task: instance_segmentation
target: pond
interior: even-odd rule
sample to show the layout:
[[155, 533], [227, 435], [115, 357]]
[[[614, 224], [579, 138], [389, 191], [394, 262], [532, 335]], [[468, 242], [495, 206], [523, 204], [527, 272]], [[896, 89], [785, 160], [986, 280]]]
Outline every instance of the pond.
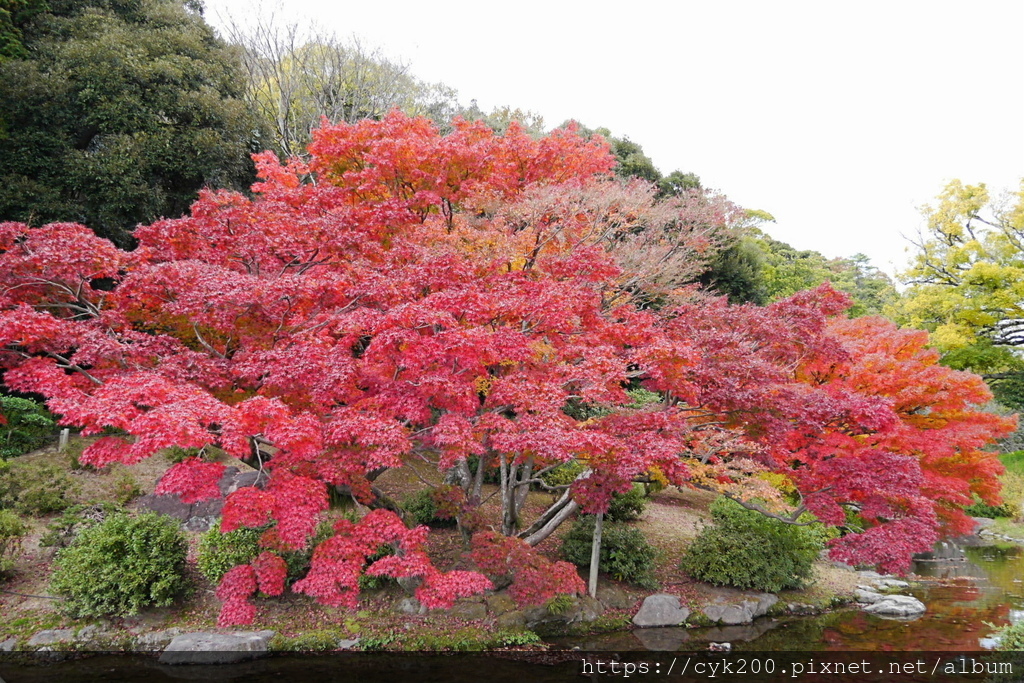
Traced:
[[924, 616], [911, 620], [877, 617], [851, 607], [820, 616], [763, 618], [750, 625], [696, 629], [674, 628], [654, 628], [584, 638], [555, 640], [553, 644], [593, 651], [651, 650], [656, 651], [703, 650], [709, 642], [730, 642], [734, 650], [913, 651], [973, 651], [993, 648], [995, 644], [991, 637], [995, 628], [1024, 619], [1024, 548], [1016, 545], [973, 545], [945, 543], [915, 561], [913, 570], [920, 578], [919, 584], [908, 591], [924, 602], [928, 609]]

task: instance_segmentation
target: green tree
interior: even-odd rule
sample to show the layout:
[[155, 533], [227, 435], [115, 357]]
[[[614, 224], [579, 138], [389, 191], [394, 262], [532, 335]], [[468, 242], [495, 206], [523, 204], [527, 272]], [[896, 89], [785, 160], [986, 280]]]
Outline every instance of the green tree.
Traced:
[[677, 196], [686, 191], [703, 189], [698, 175], [691, 173], [685, 173], [678, 169], [665, 176], [661, 173], [652, 160], [644, 151], [642, 146], [626, 137], [614, 137], [609, 129], [602, 127], [593, 129], [580, 125], [579, 130], [585, 137], [596, 133], [607, 139], [617, 162], [614, 172], [618, 176], [625, 179], [636, 178], [644, 180], [658, 186], [659, 197]]
[[10, 29], [17, 32], [25, 49], [0, 62], [0, 156], [5, 160], [0, 175], [0, 219], [40, 224], [53, 221], [78, 221], [123, 246], [131, 244], [130, 231], [139, 223], [184, 213], [203, 186], [245, 188], [253, 177], [249, 154], [266, 143], [257, 139], [255, 121], [243, 97], [243, 80], [237, 51], [219, 40], [197, 11], [195, 0], [49, 0], [47, 11], [11, 13]]
[[985, 184], [965, 185], [959, 180], [951, 181], [939, 196], [937, 205], [923, 207], [926, 225], [914, 243], [916, 250], [911, 267], [901, 276], [908, 288], [898, 305], [893, 307], [893, 315], [902, 323], [931, 331], [933, 344], [944, 354], [943, 362], [951, 367], [979, 372], [990, 382], [998, 400], [1013, 407], [1024, 408], [1024, 363], [1019, 350], [1024, 344], [1024, 182], [1023, 178], [1018, 189], [994, 199]]
[[23, 35], [20, 27], [26, 23], [31, 17], [45, 9], [46, 5], [45, 0], [0, 0], [0, 62], [5, 58], [16, 57], [26, 57], [28, 53], [23, 42]]
[[882, 271], [870, 264], [869, 258], [862, 254], [841, 258], [828, 258], [815, 250], [799, 250], [784, 242], [772, 238], [759, 227], [773, 218], [765, 212], [748, 211], [748, 224], [737, 241], [721, 252], [701, 279], [703, 284], [729, 297], [733, 303], [752, 303], [763, 305], [829, 282], [837, 289], [850, 295], [854, 302], [849, 314], [853, 316], [880, 314], [895, 301], [898, 295], [892, 280]]

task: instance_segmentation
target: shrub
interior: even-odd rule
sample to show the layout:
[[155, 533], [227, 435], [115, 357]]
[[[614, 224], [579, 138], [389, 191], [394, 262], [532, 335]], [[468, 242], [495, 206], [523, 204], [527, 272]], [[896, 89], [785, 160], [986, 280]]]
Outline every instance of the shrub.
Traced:
[[5, 574], [13, 568], [15, 562], [20, 554], [23, 537], [28, 533], [28, 526], [13, 512], [6, 510], [0, 510], [0, 574]]
[[66, 597], [63, 607], [72, 616], [124, 616], [134, 614], [144, 607], [169, 605], [186, 586], [184, 575], [187, 547], [186, 539], [175, 521], [171, 518], [150, 513], [135, 518], [119, 513], [80, 533], [70, 546], [58, 552], [54, 563], [55, 569], [51, 578], [51, 590]]
[[635, 485], [627, 492], [613, 494], [609, 508], [605, 518], [610, 521], [621, 522], [637, 520], [642, 515], [647, 503], [647, 494], [642, 486]]
[[[376, 576], [364, 574], [359, 577], [359, 586], [360, 590], [379, 590], [387, 587], [396, 584], [397, 580], [389, 576], [384, 575]], [[375, 554], [367, 558], [367, 563], [369, 564], [386, 556], [394, 555], [396, 550], [390, 545], [385, 544], [381, 546]]]
[[12, 508], [21, 514], [38, 515], [63, 511], [72, 504], [68, 498], [76, 493], [77, 489], [65, 470], [55, 465], [27, 462], [19, 460], [8, 462], [0, 461], [0, 508]]
[[227, 533], [222, 533], [219, 524], [213, 527], [201, 536], [198, 548], [197, 566], [201, 574], [213, 584], [219, 584], [224, 574], [237, 565], [250, 563], [261, 551], [259, 541], [264, 529], [242, 527]]
[[[602, 540], [600, 552], [599, 569], [617, 580], [652, 590], [658, 587], [653, 574], [657, 550], [649, 544], [638, 529], [613, 522], [606, 522], [602, 528]], [[580, 567], [590, 566], [595, 519], [591, 514], [578, 518], [563, 540], [561, 551], [564, 558]]]
[[965, 513], [973, 517], [991, 518], [989, 519], [1002, 518], [1008, 518], [1012, 519], [1018, 517], [1021, 511], [1018, 505], [1005, 501], [1001, 504], [997, 506], [989, 505], [981, 501], [976, 501], [975, 503], [962, 509]]
[[195, 447], [191, 447], [187, 448], [178, 446], [173, 446], [168, 448], [164, 451], [164, 455], [167, 460], [173, 464], [179, 464], [185, 460], [192, 457], [201, 457], [203, 449]]
[[420, 490], [403, 498], [401, 506], [417, 524], [428, 525], [432, 527], [448, 527], [456, 525], [456, 520], [449, 510], [445, 510], [438, 497], [444, 494], [442, 488], [436, 489], [426, 489]]
[[1013, 651], [1018, 652], [1024, 650], [1024, 621], [1019, 623], [1008, 625], [996, 631], [994, 637], [998, 642], [997, 649], [1001, 651]]
[[586, 468], [584, 464], [577, 460], [570, 460], [553, 468], [547, 472], [540, 476], [548, 486], [566, 486], [572, 484], [576, 479]]
[[[219, 523], [201, 536], [198, 549], [197, 566], [201, 574], [212, 583], [219, 584], [224, 574], [237, 565], [250, 563], [265, 549], [258, 543], [269, 526], [257, 528], [242, 527], [227, 533], [221, 533]], [[307, 548], [300, 550], [280, 553], [287, 566], [287, 578], [290, 583], [302, 578], [308, 572], [314, 548], [333, 533], [332, 525], [327, 521], [319, 525]]]
[[53, 415], [46, 410], [44, 406], [33, 400], [4, 395], [0, 395], [0, 415], [5, 416], [6, 422], [0, 425], [0, 458], [9, 458], [21, 455], [41, 447], [53, 438], [56, 428], [56, 424]]
[[714, 524], [704, 528], [688, 549], [681, 562], [681, 568], [695, 579], [718, 585], [772, 592], [788, 588], [799, 588], [811, 575], [813, 563], [823, 547], [821, 531], [810, 527], [791, 525], [744, 508], [730, 499], [720, 498], [711, 505], [711, 512]]

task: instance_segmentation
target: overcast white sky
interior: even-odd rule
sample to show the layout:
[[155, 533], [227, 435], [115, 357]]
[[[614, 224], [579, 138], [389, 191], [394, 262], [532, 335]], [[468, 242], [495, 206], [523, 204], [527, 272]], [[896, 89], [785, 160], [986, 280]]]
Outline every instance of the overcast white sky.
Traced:
[[[700, 175], [704, 186], [719, 189], [741, 206], [766, 210], [778, 219], [767, 232], [795, 246], [838, 257], [863, 252], [888, 273], [903, 268], [907, 259], [905, 235], [914, 234], [922, 223], [918, 209], [954, 178], [998, 188], [1014, 187], [1024, 170], [1024, 0], [861, 0], [853, 2], [735, 0], [595, 2], [450, 0], [446, 3], [398, 0], [381, 3], [313, 0], [287, 1], [285, 14], [294, 20], [312, 19], [344, 36], [353, 35], [410, 64], [412, 73], [426, 81], [442, 81], [458, 90], [461, 103], [476, 99], [484, 111], [503, 104], [538, 112], [550, 128], [572, 117], [591, 127], [605, 127], [642, 145], [664, 174], [677, 168]], [[217, 27], [227, 14], [242, 19], [262, 10], [253, 0], [206, 0], [206, 18]]]

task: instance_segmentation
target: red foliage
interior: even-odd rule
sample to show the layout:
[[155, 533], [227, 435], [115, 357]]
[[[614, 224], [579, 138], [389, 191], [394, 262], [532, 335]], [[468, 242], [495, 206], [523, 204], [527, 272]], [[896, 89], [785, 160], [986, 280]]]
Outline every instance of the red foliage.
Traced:
[[190, 504], [204, 500], [220, 497], [221, 493], [218, 484], [226, 468], [224, 464], [218, 463], [203, 462], [197, 458], [189, 458], [169, 469], [161, 479], [155, 490], [155, 494], [176, 494], [180, 496], [182, 502]]
[[490, 531], [476, 533], [472, 538], [473, 551], [471, 556], [475, 563], [485, 572], [496, 575], [511, 575], [512, 579], [509, 594], [519, 606], [539, 605], [560, 594], [586, 594], [586, 586], [571, 563], [561, 561], [552, 562], [518, 538], [501, 536]]
[[258, 585], [255, 571], [252, 565], [246, 564], [237, 566], [231, 569], [224, 575], [216, 592], [217, 597], [224, 602], [218, 619], [218, 626], [223, 627], [251, 623], [255, 617], [256, 611], [255, 606], [249, 602], [249, 598], [256, 592]]
[[[310, 165], [258, 154], [257, 197], [204, 190], [188, 216], [137, 228], [138, 250], [124, 253], [80, 226], [0, 224], [0, 362], [8, 388], [45, 395], [49, 407], [89, 435], [114, 427], [129, 436], [101, 438], [82, 455], [92, 465], [137, 461], [169, 446], [218, 446], [234, 457], [251, 459], [254, 439], [277, 449], [262, 465], [270, 478], [266, 490], [245, 487], [231, 494], [224, 506], [223, 530], [274, 524], [263, 544], [273, 551], [304, 547], [327, 505], [327, 486], [346, 487], [367, 504], [373, 503], [372, 475], [414, 456], [432, 458], [443, 471], [475, 454], [525, 473], [579, 458], [591, 472], [572, 489], [584, 510], [600, 511], [637, 476], [656, 470], [673, 482], [781, 503], [760, 472], [782, 474], [822, 520], [838, 524], [852, 504], [872, 529], [840, 538], [834, 551], [894, 568], [939, 532], [962, 530], [966, 521], [956, 508], [975, 494], [994, 501], [998, 464], [980, 449], [1011, 426], [972, 407], [987, 398], [981, 380], [937, 366], [922, 337], [875, 321], [843, 321], [846, 298], [824, 286], [767, 307], [735, 306], [677, 289], [713, 251], [736, 208], [704, 193], [657, 204], [650, 188], [610, 180], [607, 144], [566, 130], [535, 140], [514, 126], [500, 137], [478, 124], [458, 122], [450, 135], [440, 135], [429, 122], [395, 113], [382, 120], [329, 126], [316, 133]], [[393, 518], [374, 513], [356, 525], [344, 524], [314, 552], [313, 569], [294, 588], [331, 604], [354, 604], [361, 571], [423, 577], [421, 600], [440, 606], [485, 584], [478, 574], [437, 573], [421, 550], [425, 529], [407, 530]], [[516, 541], [485, 535], [515, 575], [520, 599], [580, 589], [571, 568], [545, 562]], [[162, 489], [195, 500], [213, 494], [216, 467], [189, 461], [171, 472]], [[255, 577], [240, 569], [223, 586], [229, 622], [248, 616]], [[636, 380], [663, 397], [661, 402], [635, 407], [624, 388]], [[464, 520], [479, 518], [475, 494], [448, 499]], [[398, 544], [399, 554], [366, 564], [382, 543]], [[602, 407], [590, 419], [573, 418], [569, 405]], [[654, 298], [667, 303], [662, 309], [635, 305]]]

